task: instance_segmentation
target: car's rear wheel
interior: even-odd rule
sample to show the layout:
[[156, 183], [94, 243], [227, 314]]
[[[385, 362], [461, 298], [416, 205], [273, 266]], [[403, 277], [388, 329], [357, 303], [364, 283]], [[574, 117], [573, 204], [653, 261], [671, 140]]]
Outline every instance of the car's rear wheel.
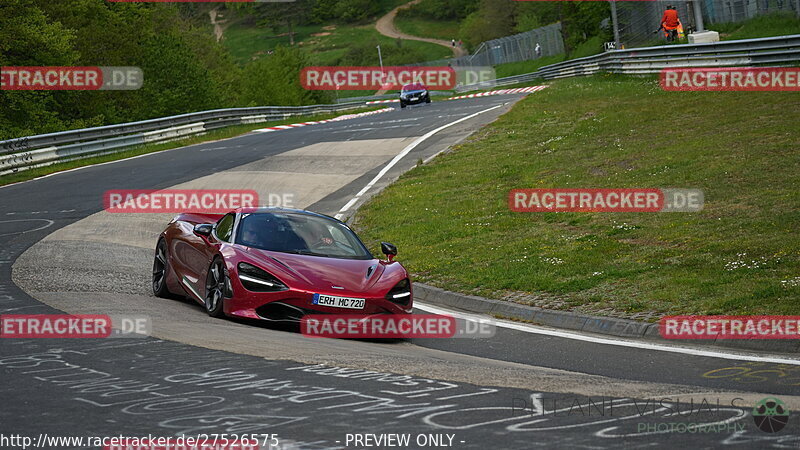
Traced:
[[170, 298], [174, 296], [169, 290], [167, 286], [167, 279], [170, 269], [168, 261], [166, 240], [160, 239], [158, 242], [155, 252], [152, 276], [152, 288], [155, 296], [163, 298]]
[[224, 265], [221, 258], [216, 257], [212, 262], [209, 268], [206, 281], [205, 302], [205, 307], [208, 314], [213, 317], [220, 318], [224, 316], [223, 305], [226, 289], [226, 277]]

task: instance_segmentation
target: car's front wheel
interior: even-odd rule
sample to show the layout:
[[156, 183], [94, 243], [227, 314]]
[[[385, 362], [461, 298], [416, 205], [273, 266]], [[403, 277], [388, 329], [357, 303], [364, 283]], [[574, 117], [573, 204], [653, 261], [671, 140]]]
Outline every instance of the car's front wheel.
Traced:
[[405, 101], [404, 103], [401, 99], [400, 103], [400, 107], [402, 108], [406, 108], [406, 106]]
[[170, 298], [174, 296], [169, 290], [167, 286], [167, 277], [170, 270], [167, 253], [167, 245], [165, 239], [160, 239], [157, 245], [154, 258], [152, 276], [152, 288], [155, 296], [163, 298]]
[[223, 307], [223, 302], [226, 290], [226, 276], [224, 264], [221, 258], [215, 257], [209, 268], [207, 276], [206, 285], [205, 297], [204, 301], [206, 310], [209, 316], [220, 318], [224, 316]]

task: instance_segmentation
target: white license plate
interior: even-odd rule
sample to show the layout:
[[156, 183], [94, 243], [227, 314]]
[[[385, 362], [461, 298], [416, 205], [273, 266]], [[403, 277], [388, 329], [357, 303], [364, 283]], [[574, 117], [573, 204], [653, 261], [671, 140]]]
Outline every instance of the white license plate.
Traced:
[[340, 308], [355, 309], [364, 309], [365, 305], [365, 299], [333, 296], [315, 293], [313, 299], [312, 304]]

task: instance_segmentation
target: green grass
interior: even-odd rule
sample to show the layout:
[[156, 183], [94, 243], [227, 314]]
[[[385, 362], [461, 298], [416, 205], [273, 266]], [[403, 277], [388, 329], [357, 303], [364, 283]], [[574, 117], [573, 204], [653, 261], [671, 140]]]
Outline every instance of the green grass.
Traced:
[[603, 40], [600, 36], [595, 36], [590, 38], [586, 41], [582, 43], [572, 50], [569, 55], [569, 59], [572, 59], [586, 57], [601, 53], [603, 52]]
[[707, 26], [710, 30], [718, 31], [722, 40], [751, 39], [756, 38], [796, 34], [800, 34], [800, 19], [793, 12], [777, 12], [774, 13], [762, 15], [741, 23], [729, 23], [711, 24]]
[[[266, 55], [268, 51], [273, 50], [278, 46], [290, 46], [290, 39], [286, 30], [281, 30], [277, 33], [270, 29], [253, 26], [247, 26], [240, 23], [234, 23], [225, 30], [222, 42], [237, 62], [243, 64], [253, 59]], [[325, 32], [320, 24], [312, 26], [299, 26], [294, 28], [295, 33], [295, 42], [313, 42], [315, 38], [311, 34]]]
[[[654, 318], [654, 314], [676, 313], [715, 314], [800, 314], [800, 171], [799, 94], [775, 92], [663, 92], [654, 78], [630, 79], [614, 76], [598, 76], [554, 81], [550, 87], [519, 102], [510, 112], [429, 164], [414, 168], [359, 210], [353, 222], [367, 242], [392, 241], [400, 250], [400, 257], [417, 279], [451, 290], [497, 298], [521, 292], [540, 296], [526, 303], [599, 314]], [[697, 213], [511, 213], [506, 200], [511, 188], [540, 188], [667, 187], [700, 188], [705, 192], [705, 209]]]
[[[303, 48], [309, 50], [311, 59], [314, 63], [319, 65], [335, 63], [346, 51], [354, 43], [375, 42], [382, 47], [385, 64], [412, 64], [421, 60], [402, 60], [391, 61], [391, 50], [399, 45], [397, 40], [379, 34], [372, 24], [363, 26], [343, 26], [329, 31], [331, 35], [316, 38], [313, 45], [304, 44]], [[446, 47], [425, 42], [404, 40], [399, 44], [404, 48], [410, 49], [425, 60], [435, 60], [452, 56], [452, 51]], [[374, 52], [374, 65], [379, 65], [377, 48]]]
[[[785, 35], [800, 34], [800, 20], [793, 12], [779, 12], [758, 16], [745, 22], [733, 23], [720, 23], [707, 25], [708, 28], [719, 32], [721, 40], [749, 39]], [[564, 55], [557, 55], [534, 60], [503, 64], [495, 66], [498, 77], [503, 77], [534, 72], [543, 66], [571, 59], [594, 55], [602, 52], [602, 39], [598, 37], [593, 37], [577, 47], [567, 59]], [[640, 46], [650, 46], [688, 44], [688, 39], [684, 38], [672, 43], [667, 43], [662, 40], [656, 39]]]
[[[394, 64], [410, 64], [426, 60], [442, 59], [452, 56], [452, 51], [446, 47], [425, 42], [403, 40], [400, 45], [413, 52], [408, 57], [392, 60], [392, 50], [398, 46], [397, 40], [379, 34], [372, 23], [367, 25], [322, 25], [295, 27], [295, 46], [306, 50], [313, 65], [333, 65], [356, 43], [378, 43], [385, 50], [384, 62]], [[279, 45], [289, 46], [289, 36], [284, 34], [289, 30], [278, 30], [277, 36], [274, 30], [240, 22], [231, 24], [225, 31], [223, 43], [238, 63], [243, 64], [255, 58], [262, 57]], [[374, 65], [378, 66], [377, 48], [374, 52]]]
[[498, 78], [529, 73], [537, 71], [541, 67], [564, 61], [565, 59], [564, 55], [560, 53], [560, 55], [548, 56], [533, 60], [524, 61], [502, 64], [494, 66]]
[[398, 15], [395, 20], [395, 26], [401, 31], [407, 34], [421, 37], [439, 39], [449, 41], [455, 39], [458, 41], [460, 22], [455, 20], [448, 21], [442, 20], [435, 20], [411, 16]]
[[554, 64], [562, 61], [594, 55], [602, 52], [602, 39], [598, 37], [593, 37], [588, 40], [574, 49], [568, 58], [563, 54], [542, 57], [538, 59], [502, 64], [494, 66], [498, 78], [529, 73], [534, 72], [544, 66]]
[[[45, 175], [75, 168], [92, 165], [175, 148], [207, 142], [231, 138], [244, 134], [256, 129], [300, 122], [325, 120], [354, 112], [352, 111], [345, 111], [336, 113], [305, 116], [297, 116], [284, 120], [233, 126], [211, 131], [203, 135], [193, 136], [178, 140], [168, 142], [149, 144], [135, 147], [116, 153], [49, 165], [6, 175], [0, 176], [0, 186], [18, 182], [25, 181]], [[363, 112], [381, 109], [382, 107], [359, 108], [358, 112]]]

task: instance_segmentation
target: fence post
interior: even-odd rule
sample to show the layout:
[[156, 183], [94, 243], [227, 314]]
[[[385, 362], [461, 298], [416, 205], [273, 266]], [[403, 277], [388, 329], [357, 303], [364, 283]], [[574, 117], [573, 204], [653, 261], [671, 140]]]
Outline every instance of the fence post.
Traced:
[[701, 0], [693, 0], [693, 9], [695, 21], [696, 28], [695, 32], [701, 32], [705, 31], [703, 21], [701, 4]]
[[612, 20], [612, 24], [614, 37], [615, 49], [620, 49], [620, 39], [618, 23], [617, 9], [616, 0], [609, 0], [611, 8]]

